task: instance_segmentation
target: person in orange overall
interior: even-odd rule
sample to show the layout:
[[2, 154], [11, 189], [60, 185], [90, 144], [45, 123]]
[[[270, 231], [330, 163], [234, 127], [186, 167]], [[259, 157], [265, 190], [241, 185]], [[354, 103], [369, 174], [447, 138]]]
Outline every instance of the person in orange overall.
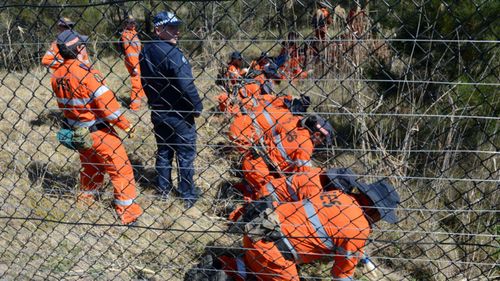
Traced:
[[328, 33], [328, 26], [332, 24], [333, 21], [330, 13], [329, 8], [332, 8], [330, 4], [325, 1], [320, 1], [318, 4], [319, 8], [315, 12], [313, 16], [312, 23], [315, 34], [316, 39], [322, 42], [326, 41]]
[[348, 28], [355, 36], [359, 38], [361, 36], [365, 33], [364, 26], [366, 18], [366, 12], [361, 7], [356, 5], [356, 6], [352, 7], [350, 10], [346, 19]]
[[308, 171], [289, 174], [284, 177], [275, 178], [270, 180], [264, 187], [266, 188], [258, 191], [259, 197], [255, 200], [259, 200], [265, 197], [268, 197], [274, 201], [279, 203], [286, 202], [294, 202], [313, 197], [324, 191], [321, 184], [320, 176], [323, 172], [322, 168], [311, 167]]
[[132, 88], [131, 97], [131, 102], [129, 106], [131, 110], [137, 111], [140, 108], [141, 102], [145, 95], [145, 93], [142, 86], [140, 74], [141, 74], [139, 62], [139, 56], [141, 49], [141, 43], [138, 36], [136, 29], [136, 22], [133, 17], [129, 16], [125, 21], [125, 27], [122, 33], [121, 40], [125, 57], [125, 65], [130, 75], [130, 79]]
[[379, 182], [372, 185], [358, 184], [359, 193], [346, 192], [341, 190], [330, 190], [308, 199], [297, 202], [286, 203], [279, 205], [275, 204], [274, 210], [266, 209], [263, 214], [248, 223], [245, 228], [247, 235], [242, 239], [245, 250], [245, 269], [258, 280], [264, 281], [279, 280], [287, 280], [300, 281], [297, 265], [309, 263], [333, 256], [334, 263], [331, 272], [333, 280], [340, 281], [354, 280], [354, 274], [356, 266], [360, 260], [364, 259], [365, 245], [372, 229], [372, 225], [382, 219], [394, 224], [398, 220], [394, 210], [401, 200], [395, 189], [391, 185], [384, 182]]
[[311, 170], [311, 159], [314, 146], [325, 142], [330, 145], [333, 134], [333, 129], [327, 121], [315, 115], [304, 118], [293, 116], [290, 111], [277, 108], [269, 104], [254, 111], [246, 111], [246, 114], [240, 114], [235, 117], [229, 129], [229, 138], [240, 148], [243, 155], [242, 162], [242, 169], [244, 178], [254, 191], [253, 199], [260, 198], [265, 191], [270, 180], [276, 177], [276, 172], [280, 178], [290, 172], [307, 172]]
[[269, 63], [265, 66], [264, 66], [262, 71], [252, 72], [257, 75], [251, 79], [245, 79], [243, 86], [239, 90], [239, 98], [241, 101], [241, 107], [246, 110], [253, 111], [258, 107], [272, 105], [278, 107], [284, 107], [286, 100], [292, 100], [291, 96], [282, 96], [278, 97], [275, 92], [275, 88], [274, 83], [280, 83], [281, 77], [278, 73], [278, 68], [276, 64], [272, 63]]
[[[266, 151], [265, 147], [265, 142], [263, 134], [263, 130], [269, 130], [270, 126], [263, 113], [257, 119], [252, 111], [250, 115], [238, 113], [231, 124], [229, 130], [229, 138], [236, 147], [237, 150], [242, 154], [241, 167], [244, 179], [249, 183], [251, 187], [261, 187], [269, 180], [273, 178], [270, 169], [265, 161], [261, 156], [262, 153]], [[255, 192], [253, 192], [247, 196], [254, 197]], [[274, 124], [275, 120], [274, 119], [270, 121]]]
[[225, 75], [228, 80], [230, 85], [233, 87], [242, 76], [242, 68], [243, 58], [240, 52], [236, 52], [231, 53], [230, 60], [229, 64], [228, 62], [228, 67]]
[[268, 134], [268, 138], [271, 139], [269, 150], [269, 157], [276, 163], [278, 163], [280, 170], [284, 172], [303, 172], [308, 171], [312, 166], [311, 159], [314, 147], [323, 144], [331, 144], [333, 135], [333, 129], [330, 123], [324, 119], [316, 115], [312, 115], [304, 118], [294, 116], [286, 122], [280, 122], [271, 133], [272, 135]]
[[254, 60], [250, 63], [249, 70], [250, 71], [263, 71], [264, 67], [270, 63], [271, 62], [270, 60], [269, 53], [265, 52], [261, 52], [260, 56], [255, 60]]
[[281, 72], [285, 75], [283, 75], [283, 79], [285, 79], [291, 82], [292, 84], [299, 80], [306, 79], [311, 71], [304, 71], [302, 68], [298, 57], [288, 56], [287, 54], [287, 58], [283, 64], [280, 68]]
[[[235, 99], [239, 92], [242, 87], [243, 87], [240, 83], [247, 70], [241, 68], [243, 61], [243, 57], [240, 52], [232, 52], [230, 58], [225, 76], [227, 82], [224, 83], [224, 87], [225, 91], [218, 95], [217, 99], [219, 103], [219, 110], [222, 112], [232, 112], [236, 110], [237, 104], [236, 106], [237, 101]], [[251, 89], [248, 90], [252, 93], [257, 90]], [[252, 80], [247, 79], [247, 82]]]
[[[59, 49], [57, 45], [57, 41], [52, 41], [50, 48], [46, 52], [42, 58], [42, 65], [52, 70], [57, 69], [63, 62], [63, 58], [59, 53]], [[66, 30], [70, 30], [74, 28], [75, 23], [67, 18], [63, 17], [58, 20], [57, 25], [58, 34]], [[86, 49], [86, 48], [79, 53], [79, 60], [86, 64], [86, 65], [90, 66], [90, 63]]]
[[114, 188], [114, 203], [115, 209], [123, 224], [130, 224], [135, 222], [142, 213], [142, 209], [135, 201], [137, 195], [132, 167], [120, 138], [113, 127], [114, 125], [130, 134], [134, 133], [130, 122], [121, 114], [120, 107], [113, 93], [93, 75], [89, 66], [78, 59], [78, 55], [84, 48], [89, 38], [67, 29], [58, 35], [57, 42], [63, 62], [55, 71], [51, 79], [51, 85], [57, 99], [58, 106], [63, 112], [65, 119], [64, 125], [67, 129], [88, 128], [92, 142], [92, 147], [79, 150], [82, 169], [80, 174], [82, 191], [79, 195], [79, 200], [92, 201], [96, 193], [103, 183], [104, 173], [108, 173]]
[[280, 73], [282, 73], [282, 79], [288, 80], [292, 83], [299, 79], [304, 79], [308, 77], [309, 72], [303, 70], [301, 66], [305, 59], [299, 55], [299, 51], [297, 45], [298, 38], [298, 34], [294, 32], [290, 32], [288, 35], [288, 40], [283, 43], [283, 47], [279, 55], [276, 59], [276, 62], [279, 66]]

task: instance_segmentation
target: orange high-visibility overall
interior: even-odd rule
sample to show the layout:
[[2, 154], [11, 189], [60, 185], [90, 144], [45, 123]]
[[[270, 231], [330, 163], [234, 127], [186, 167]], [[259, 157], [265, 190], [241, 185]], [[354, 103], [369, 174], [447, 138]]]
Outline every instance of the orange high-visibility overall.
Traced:
[[240, 79], [242, 75], [241, 74], [241, 69], [232, 64], [229, 64], [227, 71], [225, 75], [226, 77], [230, 83], [230, 85], [234, 85], [237, 83], [238, 79]]
[[134, 110], [138, 110], [141, 104], [141, 100], [145, 95], [142, 85], [140, 76], [141, 72], [139, 62], [139, 56], [141, 49], [141, 43], [138, 37], [137, 33], [135, 29], [126, 29], [122, 32], [122, 36], [121, 38], [123, 46], [125, 58], [125, 64], [128, 71], [130, 75], [131, 84], [132, 88], [130, 109]]
[[108, 173], [114, 188], [114, 201], [115, 209], [124, 224], [134, 222], [142, 213], [141, 207], [134, 201], [137, 195], [132, 167], [120, 138], [110, 124], [125, 130], [129, 128], [130, 124], [120, 111], [120, 106], [112, 92], [103, 84], [99, 81], [91, 71], [90, 67], [77, 60], [65, 60], [63, 64], [55, 71], [51, 79], [52, 88], [56, 95], [58, 106], [63, 112], [66, 124], [70, 127], [85, 127], [89, 128], [93, 142], [92, 148], [79, 151], [82, 164], [81, 183], [82, 195], [93, 198], [93, 196], [103, 184], [104, 173]]
[[332, 19], [329, 11], [325, 8], [321, 8], [316, 11], [314, 17], [316, 17], [316, 22], [314, 26], [313, 27], [315, 31], [315, 35], [317, 39], [323, 41], [327, 39], [328, 30], [328, 26], [332, 23]]
[[269, 196], [276, 202], [294, 202], [313, 197], [324, 191], [321, 185], [320, 176], [323, 170], [320, 168], [311, 168], [310, 171], [294, 173], [285, 177], [281, 177], [272, 179], [264, 185], [264, 189], [259, 191], [260, 197]]
[[276, 125], [273, 135], [268, 135], [269, 138], [273, 138], [271, 143], [270, 141], [269, 156], [274, 162], [278, 164], [281, 170], [287, 172], [299, 172], [308, 171], [312, 165], [311, 159], [314, 147], [311, 138], [310, 132], [305, 128], [299, 126], [300, 121], [300, 117], [296, 116], [292, 116], [292, 117]]
[[[243, 238], [243, 244], [247, 249], [245, 253], [245, 262], [246, 266], [258, 280], [299, 280], [296, 264], [307, 263], [322, 259], [327, 255], [334, 255], [334, 263], [331, 273], [334, 280], [342, 281], [352, 280], [357, 263], [363, 257], [365, 244], [371, 231], [371, 227], [362, 209], [356, 200], [351, 196], [337, 190], [319, 194], [315, 197], [297, 202], [287, 203], [277, 206], [275, 211], [281, 224], [281, 231], [284, 237], [279, 241], [253, 241], [248, 237]], [[278, 242], [286, 248], [278, 248]]]

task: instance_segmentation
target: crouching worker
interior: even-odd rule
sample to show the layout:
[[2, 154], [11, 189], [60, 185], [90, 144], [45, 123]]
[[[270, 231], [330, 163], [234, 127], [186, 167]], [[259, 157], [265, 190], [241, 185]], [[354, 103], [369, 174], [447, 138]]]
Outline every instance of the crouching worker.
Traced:
[[133, 224], [142, 213], [141, 207], [134, 201], [137, 195], [132, 167], [122, 142], [113, 126], [116, 126], [128, 133], [130, 137], [133, 133], [133, 128], [127, 119], [122, 115], [119, 104], [112, 93], [92, 71], [90, 67], [77, 59], [80, 52], [85, 49], [88, 37], [71, 30], [66, 30], [58, 35], [57, 44], [64, 61], [55, 71], [51, 79], [52, 88], [56, 96], [59, 108], [63, 111], [64, 119], [64, 125], [58, 134], [58, 138], [62, 144], [79, 152], [82, 168], [80, 175], [81, 179], [81, 191], [78, 196], [79, 200], [92, 202], [96, 193], [103, 183], [105, 173], [109, 173], [114, 189], [114, 203], [115, 209], [123, 224]]
[[[299, 280], [297, 265], [308, 263], [319, 260], [327, 256], [333, 256], [334, 264], [331, 272], [333, 279], [338, 281], [353, 280], [356, 266], [364, 257], [365, 244], [372, 229], [372, 225], [382, 219], [390, 223], [397, 223], [397, 217], [394, 210], [400, 202], [400, 198], [393, 186], [383, 181], [368, 185], [343, 177], [331, 182], [340, 185], [333, 188], [340, 188], [331, 190], [333, 184], [328, 186], [330, 189], [314, 197], [297, 202], [286, 203], [270, 208], [268, 202], [264, 211], [254, 212], [254, 217], [245, 226], [245, 236], [243, 240], [245, 251], [244, 258], [246, 270], [258, 280]], [[355, 183], [356, 193], [353, 192], [350, 183]]]
[[243, 241], [245, 250], [245, 264], [248, 270], [260, 280], [299, 280], [297, 264], [310, 263], [325, 257], [333, 255], [334, 263], [331, 273], [334, 280], [341, 281], [353, 280], [355, 268], [364, 255], [364, 248], [373, 224], [383, 219], [390, 223], [396, 223], [397, 219], [394, 209], [400, 201], [398, 194], [392, 186], [384, 182], [380, 182], [370, 185], [359, 184], [358, 188], [359, 193], [346, 193], [341, 190], [331, 190], [309, 199], [280, 205], [273, 209], [267, 209], [245, 226], [247, 234]]

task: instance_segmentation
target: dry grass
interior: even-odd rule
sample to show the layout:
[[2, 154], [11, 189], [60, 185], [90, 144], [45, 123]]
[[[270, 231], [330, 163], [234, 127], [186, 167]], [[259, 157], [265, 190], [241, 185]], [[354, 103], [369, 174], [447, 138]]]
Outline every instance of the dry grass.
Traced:
[[[74, 193], [77, 188], [79, 161], [76, 154], [58, 145], [55, 138], [57, 114], [55, 110], [56, 104], [48, 87], [50, 75], [41, 69], [34, 69], [28, 73], [0, 73], [4, 79], [1, 86], [0, 155], [0, 216], [5, 223], [0, 229], [0, 279], [70, 279], [121, 279], [182, 280], [185, 271], [192, 266], [207, 244], [234, 245], [240, 238], [224, 234], [224, 219], [217, 217], [216, 211], [219, 206], [213, 200], [220, 184], [234, 179], [230, 171], [230, 164], [213, 146], [226, 140], [224, 133], [227, 123], [222, 117], [208, 112], [198, 119], [198, 149], [196, 183], [203, 191], [202, 199], [195, 208], [185, 212], [177, 199], [158, 201], [151, 186], [154, 165], [155, 141], [152, 133], [148, 110], [144, 107], [137, 113], [127, 112], [127, 117], [137, 125], [138, 133], [136, 139], [125, 139], [125, 145], [136, 169], [140, 193], [139, 202], [146, 212], [137, 228], [120, 227], [110, 205], [112, 197], [108, 192], [103, 192], [101, 199], [91, 206], [75, 203]], [[398, 211], [403, 220], [396, 226], [381, 224], [373, 236], [377, 241], [370, 244], [369, 249], [387, 280], [459, 280], [465, 276], [474, 276], [482, 267], [464, 267], [453, 262], [464, 258], [463, 251], [440, 220], [446, 218], [426, 212], [413, 211], [407, 208], [445, 208], [439, 194], [421, 182], [394, 178], [403, 199], [402, 209]], [[377, 112], [377, 97], [361, 84], [340, 82], [336, 80], [322, 83], [309, 80], [296, 86], [281, 84], [280, 91], [294, 95], [306, 92], [313, 97], [315, 111], [346, 114], [330, 118], [338, 129], [350, 127], [356, 130], [341, 147], [347, 144], [360, 151], [329, 151], [326, 156], [317, 158], [318, 165], [350, 167], [360, 174], [397, 175], [402, 177], [413, 174], [404, 153], [372, 153], [369, 148], [376, 147], [383, 151], [390, 143], [383, 132], [391, 132], [392, 120], [378, 123], [377, 119], [355, 115], [361, 112]], [[107, 84], [125, 101], [129, 92], [126, 72], [121, 61], [108, 58], [97, 62], [97, 68], [107, 75]], [[202, 72], [196, 84], [205, 98], [205, 108], [213, 108], [218, 91], [212, 84], [217, 69], [209, 68]], [[461, 186], [449, 184], [440, 188], [452, 188], [462, 196], [471, 195], [470, 200], [481, 200], [481, 194], [474, 193], [468, 184]], [[304, 274], [327, 277], [330, 264], [316, 264], [305, 267]], [[476, 248], [469, 250], [473, 257], [467, 257], [470, 261], [491, 260], [490, 252]], [[484, 194], [491, 194], [490, 203], [498, 203], [498, 193], [493, 192], [495, 187], [487, 183], [475, 187]], [[476, 242], [495, 243], [487, 238], [478, 238]], [[469, 221], [473, 227], [473, 216], [458, 218]], [[486, 233], [490, 230], [476, 229], [471, 232]], [[485, 176], [478, 171], [476, 177]], [[485, 208], [483, 204], [473, 208]], [[385, 241], [397, 241], [395, 245]]]
[[[213, 205], [211, 201], [221, 180], [227, 177], [228, 165], [221, 159], [214, 159], [212, 148], [199, 146], [199, 156], [194, 164], [201, 169], [197, 177], [197, 184], [205, 194], [197, 207], [184, 213], [181, 203], [176, 200], [158, 201], [148, 181], [153, 178], [141, 178], [139, 203], [146, 210], [138, 228], [121, 227], [110, 206], [112, 198], [109, 187], [101, 195], [101, 200], [90, 206], [75, 202], [74, 193], [77, 188], [79, 162], [77, 154], [59, 146], [55, 138], [56, 126], [55, 101], [47, 87], [50, 75], [40, 69], [35, 69], [29, 73], [3, 73], [4, 82], [0, 90], [3, 94], [0, 110], [4, 114], [0, 124], [0, 138], [4, 147], [0, 153], [1, 191], [2, 195], [0, 216], [4, 217], [29, 218], [34, 220], [8, 219], [1, 231], [0, 275], [7, 279], [128, 279], [155, 278], [159, 280], [182, 280], [184, 271], [196, 260], [196, 255], [203, 252], [203, 246], [215, 240], [221, 241], [223, 222], [213, 214]], [[132, 160], [142, 172], [138, 176], [148, 177], [153, 169], [156, 147], [147, 110], [143, 108], [138, 114], [127, 112], [127, 117], [138, 126], [138, 138], [126, 139], [125, 143]], [[199, 121], [199, 144], [222, 139], [218, 134], [221, 125], [217, 118], [208, 116]], [[110, 68], [113, 74], [107, 77], [107, 84], [126, 100], [128, 94], [126, 72], [120, 63]], [[100, 64], [104, 73], [109, 73], [105, 66], [115, 63]], [[40, 219], [63, 223], [43, 222]], [[74, 225], [75, 221], [83, 225]]]

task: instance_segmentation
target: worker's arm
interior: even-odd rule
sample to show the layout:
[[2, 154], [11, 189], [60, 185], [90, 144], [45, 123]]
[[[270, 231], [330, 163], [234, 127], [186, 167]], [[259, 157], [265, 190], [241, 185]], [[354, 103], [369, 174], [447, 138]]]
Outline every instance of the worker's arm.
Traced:
[[122, 129], [125, 130], [129, 129], [131, 125], [127, 119], [123, 115], [120, 109], [120, 105], [116, 99], [112, 91], [106, 86], [100, 82], [92, 75], [88, 75], [85, 79], [85, 85], [88, 90], [92, 92], [90, 96], [91, 100], [91, 105], [93, 112], [97, 117], [117, 126]]
[[41, 62], [45, 67], [52, 69], [57, 69], [63, 62], [63, 58], [59, 55], [59, 51], [56, 44], [53, 42], [50, 47], [44, 55]]
[[334, 263], [331, 272], [334, 281], [348, 281], [355, 280], [354, 275], [356, 267], [359, 261], [363, 256], [365, 240], [360, 238], [361, 239], [350, 239], [341, 245], [337, 246], [337, 249], [334, 255]]
[[180, 51], [175, 48], [172, 52], [172, 57], [170, 61], [172, 70], [174, 74], [173, 80], [177, 80], [178, 90], [186, 96], [193, 106], [195, 116], [199, 116], [203, 110], [203, 106], [197, 90], [194, 83], [194, 79], [192, 74], [191, 65]]

